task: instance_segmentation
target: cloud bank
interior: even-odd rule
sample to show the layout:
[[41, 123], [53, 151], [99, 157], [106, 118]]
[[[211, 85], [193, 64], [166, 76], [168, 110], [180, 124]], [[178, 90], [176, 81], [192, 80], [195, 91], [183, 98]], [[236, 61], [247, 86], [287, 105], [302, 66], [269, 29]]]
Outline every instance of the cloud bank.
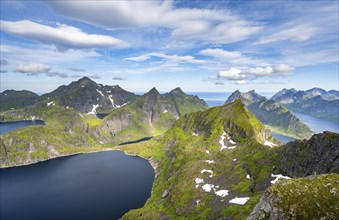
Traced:
[[121, 48], [128, 47], [128, 43], [127, 43], [122, 40], [108, 36], [104, 35], [100, 35], [90, 34], [86, 33], [79, 29], [75, 27], [61, 24], [56, 27], [52, 27], [33, 22], [28, 20], [14, 21], [8, 21], [0, 20], [1, 31], [2, 30], [8, 33], [13, 34], [33, 40], [46, 44], [51, 45], [55, 45], [60, 51], [64, 51], [70, 48], [77, 49], [102, 48]]

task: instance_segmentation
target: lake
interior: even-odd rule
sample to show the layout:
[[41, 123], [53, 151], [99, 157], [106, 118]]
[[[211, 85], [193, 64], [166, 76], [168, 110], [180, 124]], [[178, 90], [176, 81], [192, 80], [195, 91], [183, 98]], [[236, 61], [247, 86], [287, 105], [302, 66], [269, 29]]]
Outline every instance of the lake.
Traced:
[[1, 185], [0, 192], [1, 196], [0, 201], [1, 219], [36, 220], [42, 219], [73, 220], [98, 219], [102, 220], [107, 219], [118, 219], [129, 210], [142, 207], [150, 196], [155, 174], [152, 167], [148, 161], [139, 157], [126, 156], [122, 151], [108, 151], [99, 153], [83, 154], [54, 159], [31, 165], [19, 167], [0, 169], [0, 180]]
[[7, 122], [0, 122], [0, 134], [3, 134], [17, 129], [29, 126], [36, 125], [44, 125], [44, 121], [40, 120], [25, 120], [25, 121]]

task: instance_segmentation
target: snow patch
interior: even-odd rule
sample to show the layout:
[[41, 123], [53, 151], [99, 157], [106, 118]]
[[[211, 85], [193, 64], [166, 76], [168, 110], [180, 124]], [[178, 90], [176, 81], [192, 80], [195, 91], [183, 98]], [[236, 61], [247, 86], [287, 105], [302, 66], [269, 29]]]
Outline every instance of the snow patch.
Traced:
[[108, 97], [114, 109], [115, 106], [113, 98], [112, 100], [112, 95], [109, 95]]
[[278, 174], [274, 175], [276, 174], [271, 174], [271, 177], [275, 177], [276, 178], [272, 181], [270, 182], [273, 184], [275, 184], [278, 180], [282, 178], [285, 179], [292, 179], [290, 177], [281, 175], [282, 174]]
[[264, 144], [266, 146], [273, 147], [277, 146], [277, 145], [267, 140], [266, 140]]
[[87, 113], [90, 114], [96, 114], [96, 110], [99, 106], [99, 104], [95, 105], [93, 105], [93, 107], [91, 111]]
[[85, 85], [81, 86], [83, 88], [86, 86], [83, 86]]
[[[220, 151], [222, 151], [224, 149], [233, 149], [237, 147], [235, 144], [237, 143], [233, 141], [226, 133], [227, 132], [223, 132], [223, 134], [219, 137], [221, 138], [219, 142], [221, 145]], [[227, 141], [231, 144], [235, 146], [229, 146], [225, 145], [224, 141], [227, 137]]]
[[245, 205], [250, 198], [251, 197], [237, 197], [229, 201], [229, 203], [237, 204], [241, 205]]
[[55, 105], [54, 101], [47, 103], [47, 107], [48, 106], [52, 105], [53, 107]]
[[104, 94], [102, 92], [97, 89], [96, 90], [103, 98], [104, 96]]
[[198, 188], [199, 186], [199, 184], [204, 182], [204, 180], [199, 178], [196, 178], [195, 181], [196, 184], [195, 188]]
[[211, 192], [212, 189], [214, 189], [214, 185], [210, 184], [204, 184], [202, 187], [202, 189], [206, 192]]
[[210, 173], [210, 176], [208, 177], [213, 177], [213, 171], [212, 170], [208, 170], [204, 169], [200, 172], [202, 173], [206, 173], [204, 172]]
[[214, 163], [216, 162], [213, 160], [205, 160], [205, 162], [209, 164]]
[[7, 96], [7, 93], [3, 94], [6, 96]]
[[227, 190], [218, 190], [220, 191], [216, 191], [215, 194], [218, 196], [223, 197], [227, 196], [229, 191]]

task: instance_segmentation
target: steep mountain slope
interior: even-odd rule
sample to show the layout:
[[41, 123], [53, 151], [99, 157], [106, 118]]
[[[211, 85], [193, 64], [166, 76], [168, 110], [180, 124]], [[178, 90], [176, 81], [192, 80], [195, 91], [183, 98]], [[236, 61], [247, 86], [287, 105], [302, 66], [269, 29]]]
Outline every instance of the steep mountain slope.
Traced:
[[304, 124], [296, 117], [289, 111], [284, 107], [273, 100], [269, 100], [262, 96], [256, 94], [254, 90], [250, 91], [246, 93], [242, 93], [237, 90], [232, 94], [229, 97], [225, 103], [229, 103], [234, 101], [238, 99], [242, 100], [261, 122], [269, 126], [271, 130], [280, 133], [297, 138], [309, 138], [313, 133], [308, 126]]
[[[275, 145], [273, 139], [264, 127], [239, 100], [226, 105], [209, 109], [203, 112], [190, 113], [180, 117], [170, 129], [162, 136], [140, 144], [119, 147], [130, 153], [136, 153], [151, 160], [157, 172], [157, 176], [154, 186], [152, 196], [143, 208], [129, 212], [123, 219], [178, 219], [182, 218], [191, 219], [217, 219], [223, 216], [243, 218], [249, 215], [263, 192], [270, 184], [273, 163], [272, 148], [264, 145]], [[243, 205], [236, 204], [239, 199], [245, 201]]]
[[[338, 194], [328, 197], [328, 190], [338, 185], [338, 175], [331, 175], [323, 179], [319, 176], [320, 182], [311, 182], [306, 179], [292, 179], [279, 193], [276, 201], [289, 201], [281, 207], [274, 204], [270, 206], [264, 206], [271, 203], [265, 196], [260, 200], [261, 196], [275, 191], [265, 191], [280, 188], [283, 179], [290, 179], [283, 171], [282, 162], [285, 158], [286, 162], [293, 161], [308, 164], [317, 164], [314, 160], [318, 158], [323, 158], [318, 167], [328, 167], [326, 172], [337, 172], [338, 163], [332, 163], [332, 157], [327, 157], [328, 153], [337, 156], [338, 134], [330, 133], [314, 135], [304, 148], [303, 141], [296, 141], [294, 146], [273, 147], [272, 139], [263, 126], [246, 107], [243, 103], [237, 100], [226, 105], [209, 109], [203, 112], [198, 112], [185, 115], [179, 118], [171, 128], [162, 136], [143, 143], [118, 147], [130, 154], [136, 154], [149, 159], [156, 170], [157, 176], [153, 188], [152, 196], [143, 208], [128, 212], [122, 219], [246, 219], [255, 209], [254, 215], [260, 218], [262, 214], [261, 209], [275, 213], [280, 212], [283, 220], [289, 214], [288, 205], [295, 206], [301, 216], [307, 216], [308, 211], [315, 206], [306, 207], [309, 201], [300, 200], [302, 195], [314, 202], [317, 197], [322, 199], [316, 203], [320, 214], [325, 212], [330, 216], [336, 216], [337, 210], [328, 208], [329, 202], [333, 208], [337, 206], [331, 202], [337, 201]], [[300, 149], [301, 153], [296, 153], [296, 157], [286, 158], [289, 154], [295, 148]], [[301, 182], [307, 182], [307, 189], [301, 189]], [[328, 151], [314, 149], [324, 145]], [[328, 189], [319, 190], [323, 183]], [[311, 171], [315, 171], [319, 168], [315, 167]]]
[[117, 108], [133, 100], [136, 95], [130, 92], [124, 90], [118, 86], [103, 86], [102, 84], [98, 84], [87, 77], [83, 77], [77, 81], [73, 82], [69, 85], [65, 86], [65, 85], [59, 87], [55, 90], [42, 96], [39, 100], [44, 101], [48, 100], [51, 102], [53, 101], [57, 103], [61, 106], [67, 107], [71, 107], [82, 113], [90, 113], [94, 114], [98, 112], [105, 113]]
[[309, 90], [303, 91], [297, 91], [293, 89], [288, 90], [284, 89], [273, 96], [271, 99], [276, 101], [284, 105], [292, 111], [303, 113], [309, 115], [316, 117], [333, 120], [339, 122], [339, 94], [338, 96], [339, 91], [334, 90], [328, 91], [328, 92], [322, 89], [318, 88], [314, 88]]
[[150, 91], [129, 104], [113, 111], [107, 116], [106, 116], [102, 125], [98, 126], [94, 132], [102, 142], [111, 142], [112, 140], [116, 143], [120, 143], [126, 141], [136, 140], [148, 136], [153, 136], [164, 132], [174, 123], [177, 118], [184, 114], [191, 112], [203, 110], [208, 108], [206, 103], [197, 97], [188, 95], [182, 92], [180, 88], [175, 89], [168, 93], [162, 95], [154, 88], [150, 90]]
[[36, 94], [30, 91], [25, 90], [21, 91], [10, 90], [6, 90], [1, 93], [0, 94], [0, 112], [9, 110], [13, 108], [14, 109], [19, 109], [34, 104], [36, 100], [40, 97]]

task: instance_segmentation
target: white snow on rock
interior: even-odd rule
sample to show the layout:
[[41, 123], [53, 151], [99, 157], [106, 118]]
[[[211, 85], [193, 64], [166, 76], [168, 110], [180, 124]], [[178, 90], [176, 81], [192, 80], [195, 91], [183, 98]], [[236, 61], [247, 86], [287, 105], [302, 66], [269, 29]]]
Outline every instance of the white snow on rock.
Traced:
[[266, 146], [273, 147], [277, 146], [277, 145], [267, 140], [266, 140], [264, 144]]
[[96, 108], [100, 107], [99, 106], [99, 104], [95, 105], [93, 105], [93, 107], [90, 113], [89, 111], [88, 114], [96, 114]]
[[54, 101], [47, 103], [47, 107], [48, 106], [52, 105], [53, 107], [55, 105]]
[[273, 184], [275, 184], [278, 180], [282, 178], [285, 179], [292, 179], [290, 177], [281, 175], [282, 174], [278, 174], [274, 175], [276, 174], [271, 174], [271, 177], [275, 177], [276, 178], [272, 181], [270, 182]]
[[[233, 141], [226, 133], [227, 132], [223, 132], [223, 134], [219, 137], [221, 138], [219, 142], [221, 145], [220, 151], [222, 151], [224, 149], [233, 149], [237, 147], [235, 144], [237, 143]], [[227, 137], [227, 141], [231, 144], [235, 146], [229, 146], [225, 145], [224, 141]]]
[[221, 145], [220, 151], [224, 150], [222, 149], [227, 149], [227, 145], [226, 147], [224, 143], [224, 139], [225, 139], [227, 134], [224, 132], [223, 133], [220, 137], [221, 138], [219, 142]]
[[96, 90], [100, 95], [104, 97], [104, 94], [102, 92], [97, 89]]
[[250, 198], [251, 197], [237, 197], [229, 201], [229, 203], [237, 204], [241, 205], [245, 205]]
[[247, 179], [250, 179], [250, 175], [248, 173], [246, 176]]
[[7, 96], [7, 93], [3, 94], [6, 96]]
[[198, 188], [199, 186], [199, 184], [204, 182], [204, 180], [199, 178], [196, 178], [195, 181], [196, 184], [195, 188]]
[[211, 174], [210, 175], [209, 177], [213, 177], [213, 171], [212, 170], [208, 170], [204, 169], [200, 172], [203, 173], [207, 172]]
[[211, 192], [212, 189], [214, 189], [214, 185], [210, 184], [204, 184], [202, 187], [202, 189], [206, 192]]
[[205, 151], [207, 152], [205, 153], [210, 154], [210, 151], [208, 150]]
[[205, 160], [205, 162], [209, 164], [214, 163], [216, 162], [213, 160]]
[[227, 190], [218, 190], [220, 191], [216, 191], [215, 194], [219, 196], [223, 197], [227, 196], [229, 191]]
[[166, 108], [163, 112], [163, 113], [167, 113], [168, 111]]
[[83, 86], [85, 85], [81, 86], [83, 88], [86, 86]]
[[113, 108], [115, 107], [114, 100], [112, 99], [112, 95], [109, 95], [108, 97], [111, 103]]

